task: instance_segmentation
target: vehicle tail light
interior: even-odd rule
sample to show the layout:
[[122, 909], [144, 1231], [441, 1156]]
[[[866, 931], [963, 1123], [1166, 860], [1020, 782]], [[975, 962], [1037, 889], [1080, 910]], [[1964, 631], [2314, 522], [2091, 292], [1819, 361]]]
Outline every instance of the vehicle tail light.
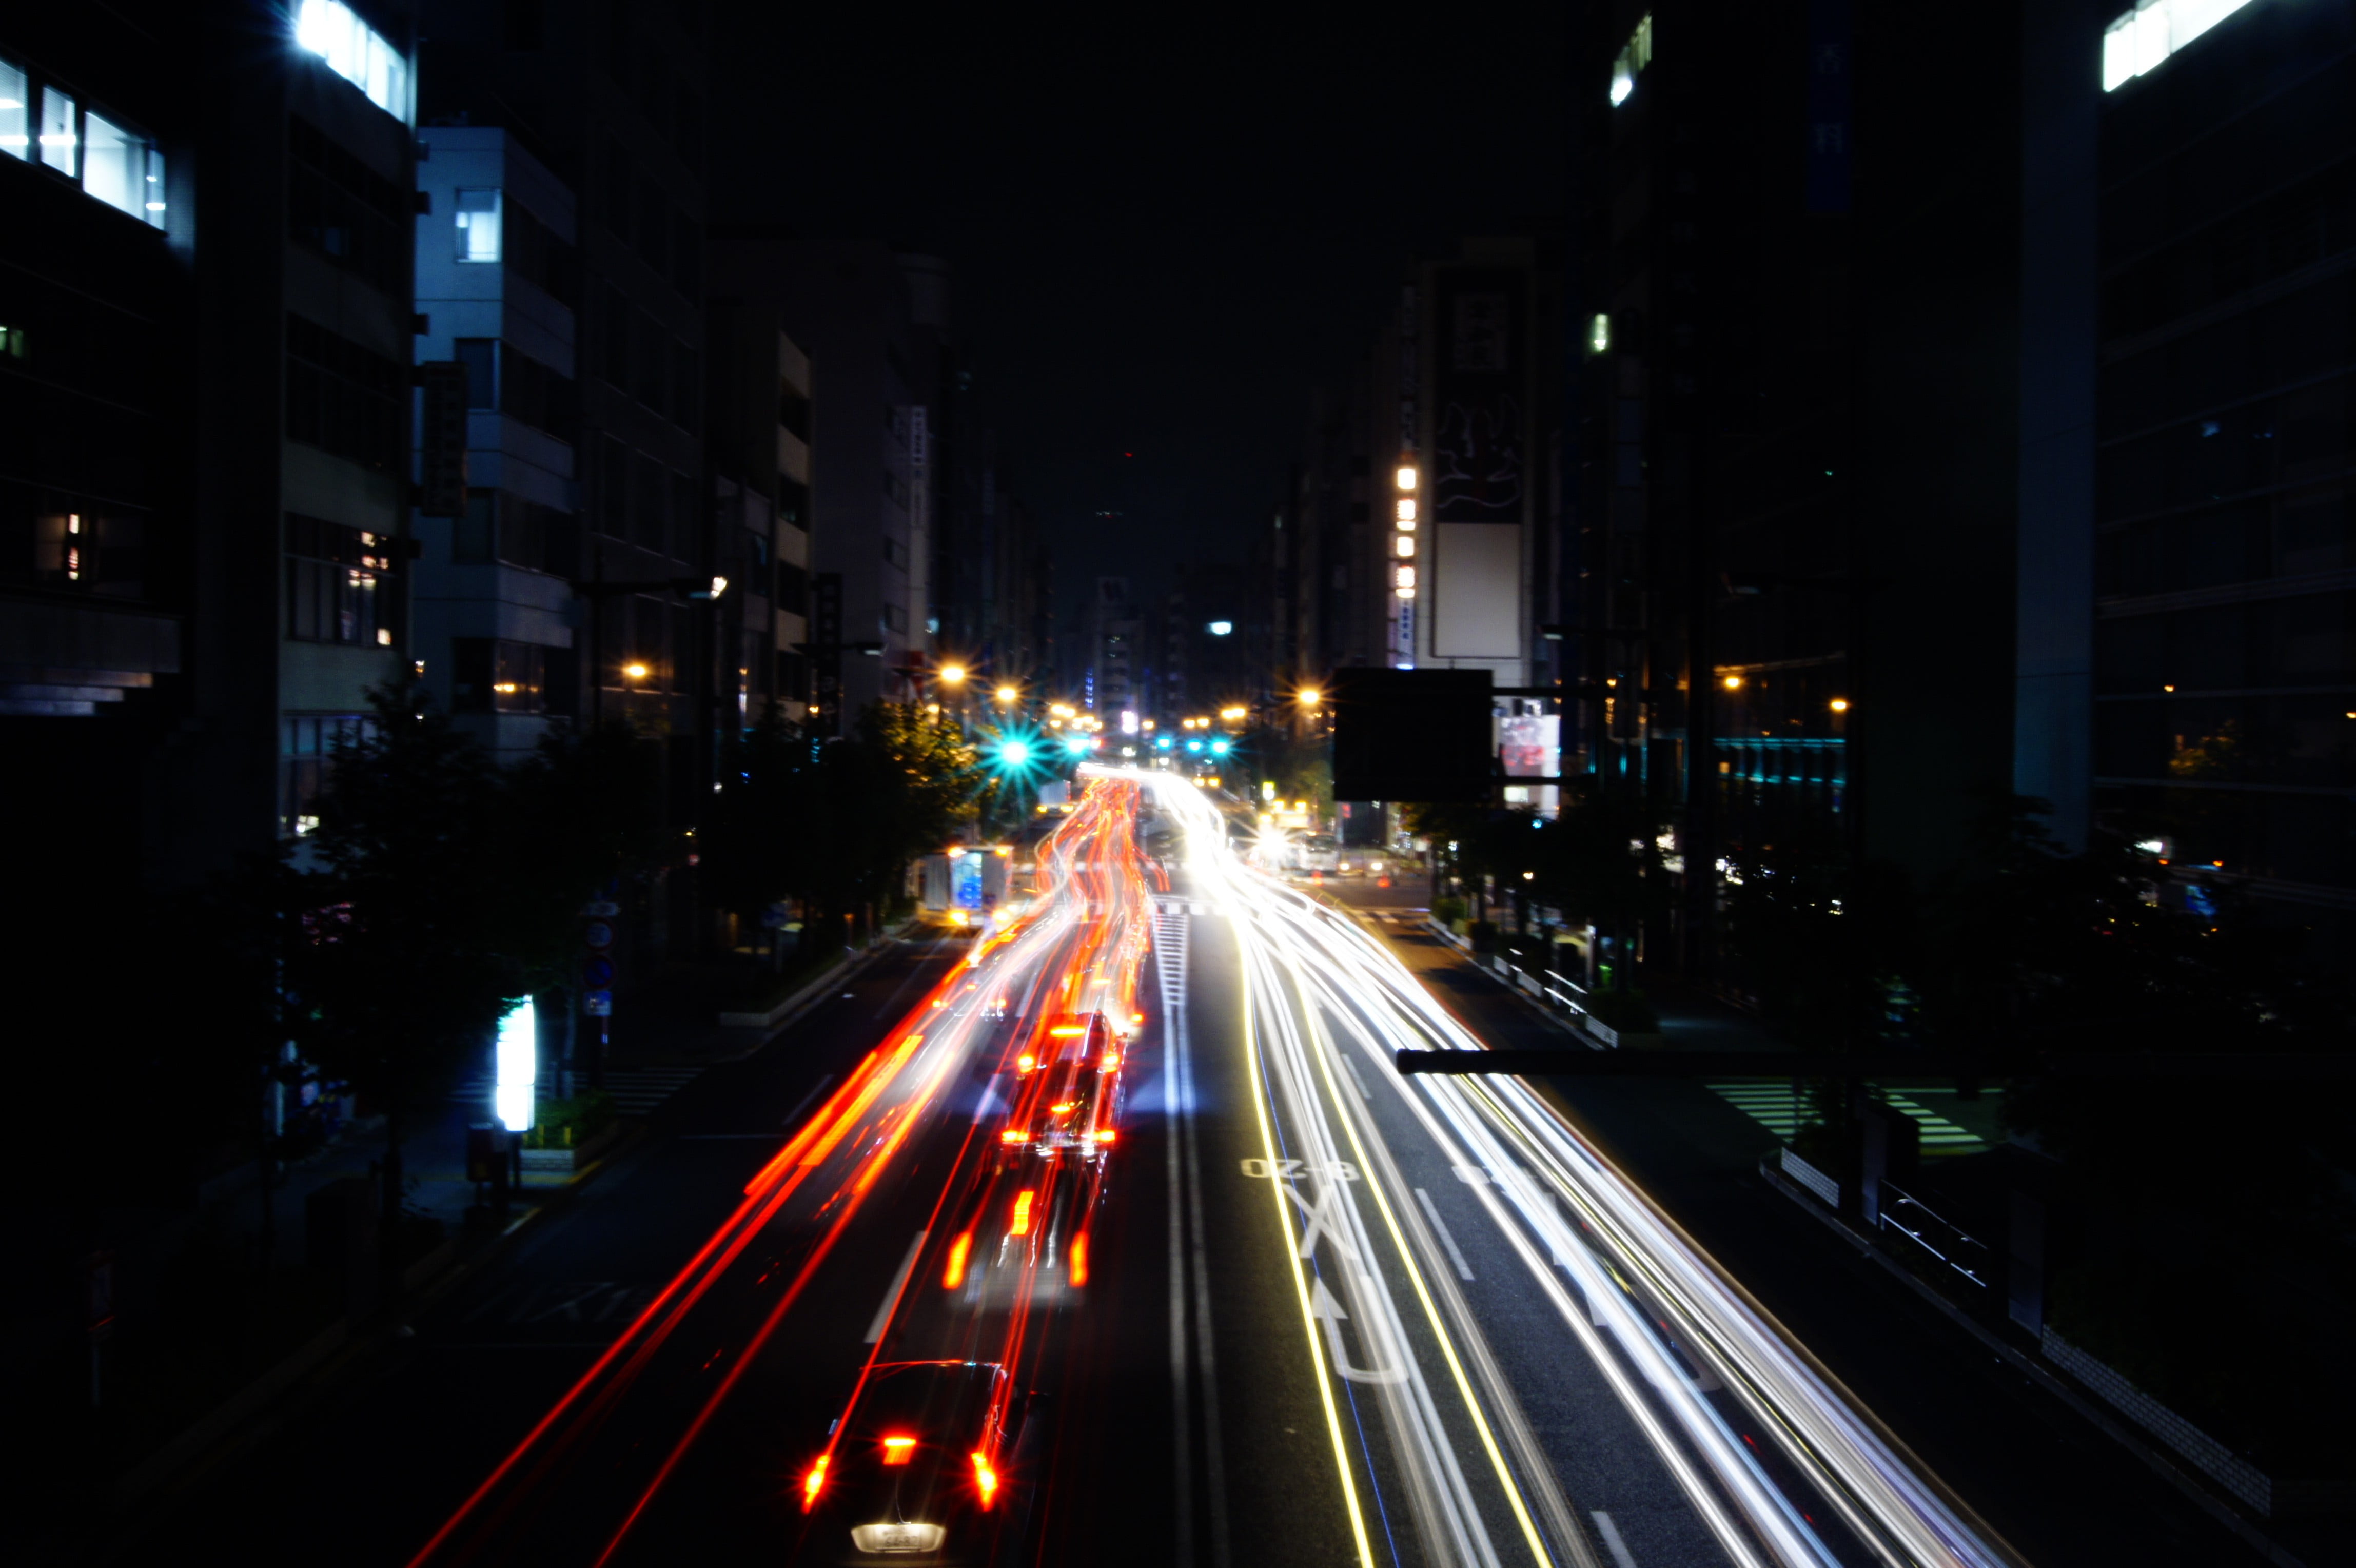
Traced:
[[1036, 1064], [1034, 1056], [1028, 1054], [1023, 1054], [1018, 1058], [1018, 1072], [1026, 1073], [1033, 1069]]
[[1122, 1058], [1117, 1050], [1108, 1048], [1101, 1058], [1100, 1070], [1107, 1071], [1116, 1070], [1120, 1065]]
[[803, 1484], [805, 1513], [811, 1509], [823, 1487], [830, 1455], [821, 1454], [806, 1476]]
[[1116, 1141], [1117, 1130], [1110, 1128], [1101, 1128], [1095, 1131], [1094, 1137], [1099, 1144], [1109, 1144]]
[[1033, 1190], [1026, 1189], [1019, 1193], [1015, 1201], [1010, 1234], [1015, 1236], [1026, 1235], [1029, 1231], [1035, 1195]]
[[1018, 1128], [1009, 1128], [1001, 1133], [1001, 1141], [1003, 1145], [1018, 1145], [1027, 1141], [1028, 1135], [1024, 1130]]
[[971, 1240], [971, 1231], [958, 1234], [952, 1242], [944, 1276], [944, 1289], [956, 1290], [962, 1283]]
[[999, 1486], [999, 1478], [982, 1452], [977, 1451], [970, 1455], [976, 1487], [982, 1505], [986, 1509], [991, 1504]]
[[916, 1439], [908, 1435], [888, 1435], [883, 1439], [884, 1453], [881, 1462], [886, 1466], [905, 1466], [911, 1461]]
[[1088, 1278], [1087, 1234], [1084, 1231], [1075, 1235], [1070, 1251], [1070, 1283], [1076, 1287], [1085, 1286]]

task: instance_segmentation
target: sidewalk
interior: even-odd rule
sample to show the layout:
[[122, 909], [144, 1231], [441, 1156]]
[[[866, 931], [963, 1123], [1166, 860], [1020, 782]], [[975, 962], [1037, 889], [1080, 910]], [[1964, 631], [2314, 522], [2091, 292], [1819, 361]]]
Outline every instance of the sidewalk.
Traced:
[[[123, 1391], [139, 1410], [134, 1426], [117, 1434], [120, 1466], [107, 1488], [111, 1509], [130, 1507], [216, 1450], [295, 1391], [327, 1378], [360, 1348], [401, 1332], [401, 1320], [463, 1273], [487, 1264], [637, 1141], [645, 1117], [707, 1068], [749, 1056], [874, 961], [900, 950], [913, 927], [905, 925], [810, 974], [798, 992], [796, 1007], [766, 1027], [723, 1026], [712, 992], [690, 973], [638, 1000], [624, 997], [605, 1077], [624, 1111], [624, 1122], [583, 1149], [578, 1169], [526, 1170], [504, 1213], [469, 1215], [479, 1195], [465, 1171], [468, 1127], [491, 1119], [487, 1069], [467, 1075], [440, 1104], [412, 1117], [403, 1137], [404, 1210], [423, 1224], [397, 1289], [380, 1292], [380, 1305], [356, 1315], [340, 1310], [337, 1283], [306, 1266], [306, 1206], [314, 1194], [344, 1177], [369, 1177], [380, 1169], [386, 1148], [381, 1117], [348, 1123], [328, 1144], [282, 1168], [268, 1202], [275, 1234], [273, 1269], [257, 1299], [284, 1303], [269, 1310], [270, 1330], [251, 1325], [247, 1354], [209, 1374], [169, 1393], [142, 1385]], [[250, 1257], [263, 1208], [251, 1165], [215, 1177], [186, 1220], [150, 1239], [145, 1250], [182, 1246], [195, 1237]], [[542, 1099], [554, 1092], [552, 1073], [541, 1078]], [[142, 1366], [135, 1374], [153, 1383], [155, 1369]]]

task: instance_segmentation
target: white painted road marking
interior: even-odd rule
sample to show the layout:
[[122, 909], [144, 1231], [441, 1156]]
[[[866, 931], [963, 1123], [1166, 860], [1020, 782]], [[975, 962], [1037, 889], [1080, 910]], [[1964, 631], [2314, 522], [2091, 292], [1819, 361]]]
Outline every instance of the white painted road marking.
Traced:
[[1617, 1568], [1635, 1568], [1634, 1560], [1620, 1535], [1609, 1514], [1601, 1510], [1592, 1510], [1592, 1516], [1602, 1541], [1613, 1559]]
[[1413, 1191], [1456, 1271], [1464, 1281], [1472, 1282], [1474, 1277], [1448, 1228], [1441, 1219], [1432, 1199], [1424, 1188], [1417, 1187]]
[[894, 1278], [864, 1337], [864, 1343], [874, 1344], [881, 1339], [891, 1316], [916, 1262], [928, 1231], [918, 1231], [916, 1236], [902, 1264]]

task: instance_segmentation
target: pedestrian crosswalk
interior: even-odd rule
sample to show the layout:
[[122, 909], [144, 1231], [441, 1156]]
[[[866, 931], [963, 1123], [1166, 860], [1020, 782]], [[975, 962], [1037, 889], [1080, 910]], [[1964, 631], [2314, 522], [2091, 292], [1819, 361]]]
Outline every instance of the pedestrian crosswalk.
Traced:
[[[617, 1111], [622, 1116], [642, 1118], [649, 1114], [701, 1073], [701, 1067], [642, 1069], [608, 1069], [604, 1075], [605, 1090], [613, 1098]], [[448, 1102], [488, 1118], [493, 1112], [494, 1079], [488, 1072], [477, 1071], [463, 1076], [448, 1096]], [[546, 1100], [555, 1092], [553, 1080], [541, 1079], [540, 1099]]]
[[604, 1074], [605, 1090], [612, 1095], [617, 1111], [626, 1117], [645, 1117], [701, 1074], [701, 1068], [683, 1068], [626, 1069], [610, 1069]]
[[[1708, 1089], [1787, 1143], [1812, 1118], [1807, 1101], [1797, 1084], [1787, 1080], [1737, 1080], [1708, 1083]], [[1884, 1101], [1914, 1120], [1920, 1129], [1920, 1150], [1924, 1156], [1959, 1155], [1983, 1152], [1988, 1146], [1985, 1139], [1903, 1093], [1885, 1091]]]

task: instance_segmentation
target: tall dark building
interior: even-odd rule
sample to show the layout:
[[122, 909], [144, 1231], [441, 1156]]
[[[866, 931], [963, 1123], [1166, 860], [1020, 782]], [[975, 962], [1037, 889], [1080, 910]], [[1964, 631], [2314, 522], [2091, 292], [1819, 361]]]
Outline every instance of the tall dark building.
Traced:
[[664, 747], [673, 821], [690, 822], [709, 779], [708, 714], [714, 628], [711, 599], [690, 596], [712, 575], [702, 440], [704, 379], [704, 23], [701, 5], [642, 7], [568, 3], [493, 8], [436, 2], [424, 8], [420, 117], [429, 127], [498, 127], [575, 197], [572, 274], [546, 293], [571, 319], [576, 363], [549, 392], [566, 401], [578, 557], [541, 562], [572, 566], [582, 587], [573, 651], [579, 662], [573, 703], [582, 718], [627, 717]]
[[[198, 563], [207, 520], [199, 517], [196, 430], [198, 300], [194, 177], [198, 108], [166, 59], [191, 44], [188, 27], [146, 30], [114, 12], [32, 8], [0, 16], [0, 205], [11, 217], [0, 230], [0, 744], [15, 880], [24, 898], [94, 884], [123, 890], [186, 868], [204, 853], [175, 802], [185, 781], [171, 773], [173, 736], [191, 714], [189, 627], [199, 599]], [[267, 842], [267, 749], [247, 826], [249, 842]], [[62, 880], [45, 875], [44, 851], [56, 853]]]
[[1687, 870], [1676, 947], [1708, 965], [1721, 860], [1806, 843], [1929, 878], [1948, 866], [1978, 796], [2010, 783], [2019, 247], [2018, 28], [2002, 12], [1959, 31], [1907, 7], [1791, 4], [1758, 6], [1624, 5], [1590, 11], [1572, 80], [1579, 140], [1571, 316], [1576, 412], [1564, 451], [1578, 471], [1580, 594], [1566, 634], [1585, 691], [1574, 727], [1588, 771], [1669, 809]]
[[2092, 645], [2092, 751], [2048, 742], [2029, 786], [2068, 803], [2072, 815], [2161, 838], [2196, 909], [2228, 880], [2343, 950], [2356, 929], [2356, 509], [2350, 487], [2356, 435], [2356, 6], [2258, 2], [2191, 36], [2158, 6], [2113, 17], [2078, 8], [2066, 46], [2089, 67], [2043, 85], [2033, 124], [2092, 199], [2047, 244], [2057, 292], [2082, 307], [2072, 341], [2091, 363], [2065, 385], [2079, 400], [2055, 425], [2075, 431], [2047, 540], [2023, 542], [2061, 602], [2039, 607], [2080, 654]]

